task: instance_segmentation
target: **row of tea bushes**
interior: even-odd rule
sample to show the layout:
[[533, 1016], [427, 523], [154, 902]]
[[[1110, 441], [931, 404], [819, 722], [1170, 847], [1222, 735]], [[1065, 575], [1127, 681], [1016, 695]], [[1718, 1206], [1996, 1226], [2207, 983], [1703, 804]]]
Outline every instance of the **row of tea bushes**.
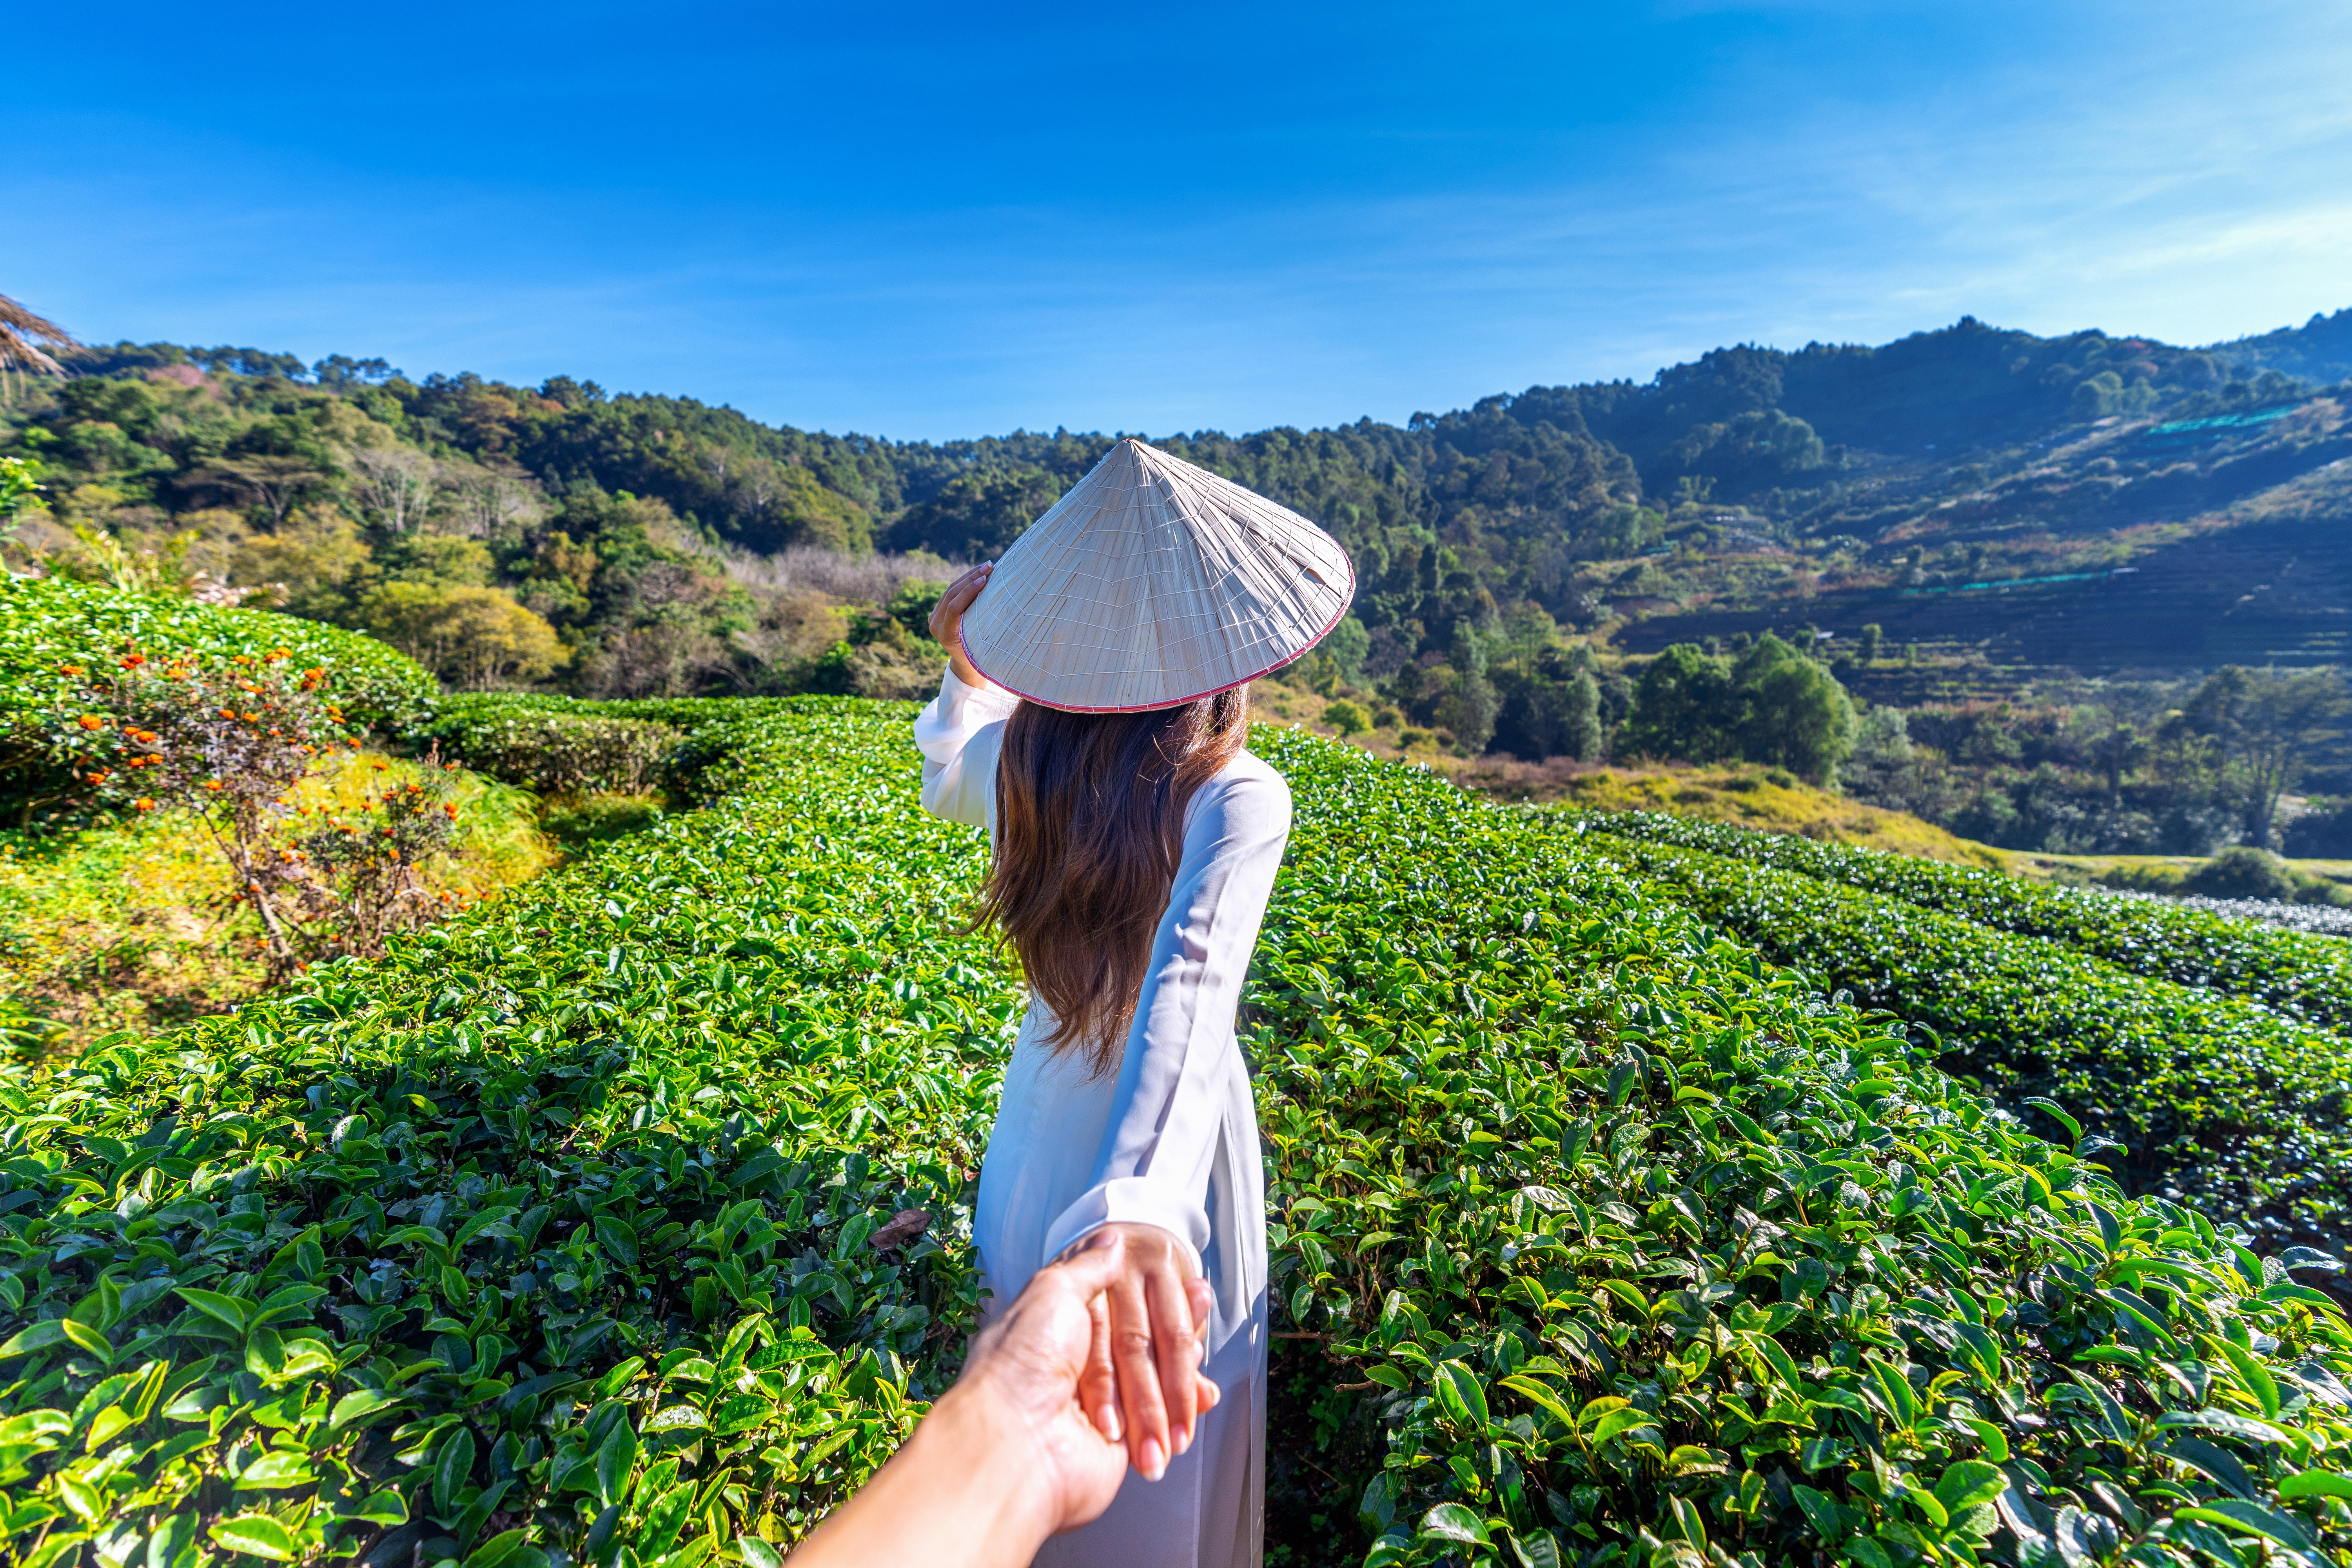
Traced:
[[2332, 1026], [2352, 1026], [2352, 942], [2226, 916], [2179, 904], [2027, 880], [2000, 872], [1657, 813], [1585, 814], [1578, 819], [1593, 830], [1756, 862], [1866, 889], [1999, 930], [2053, 939], [2100, 957], [2124, 971], [2258, 999], [2273, 1008]]
[[[2352, 1041], [2242, 999], [2133, 974], [2056, 941], [2004, 931], [1892, 898], [1777, 868], [1664, 845], [1594, 835], [1589, 838], [1690, 910], [1733, 931], [1774, 962], [1799, 966], [1866, 1005], [1887, 1009], [1939, 1035], [1947, 1066], [1979, 1079], [2011, 1105], [2047, 1096], [2047, 1127], [2086, 1128], [2136, 1188], [2154, 1187], [2217, 1213], [2249, 1218], [2273, 1233], [2339, 1246], [2352, 1230], [2352, 1131], [2343, 1110], [2352, 1093]], [[1556, 827], [1563, 840], [1578, 837], [1572, 822]]]
[[[362, 1558], [373, 1566], [759, 1567], [882, 1458], [954, 1366], [976, 1294], [967, 1208], [1019, 994], [984, 942], [947, 932], [982, 862], [979, 836], [920, 813], [905, 708], [803, 701], [618, 706], [608, 716], [688, 728], [672, 782], [707, 802], [366, 965], [335, 965], [272, 1002], [147, 1047], [126, 1042], [48, 1078], [18, 1078], [0, 1139], [0, 1497], [12, 1556], [27, 1566]], [[2042, 1142], [1932, 1068], [1891, 1020], [1827, 1003], [1572, 837], [1342, 747], [1270, 734], [1299, 814], [1246, 1015], [1271, 1166], [1282, 1377], [1313, 1419], [1279, 1421], [1276, 1467], [1318, 1479], [1323, 1552], [1391, 1563], [2208, 1560], [2237, 1564], [2352, 1547], [2351, 1340], [2327, 1300], [2188, 1209], [2121, 1195], [2080, 1153]]]
[[2040, 1140], [1938, 1071], [1888, 1017], [1825, 1003], [1796, 973], [1774, 969], [1535, 817], [1475, 804], [1426, 776], [1302, 739], [1272, 749], [1300, 800], [1299, 826], [1254, 997], [1264, 1129], [1276, 1170], [1279, 1300], [1361, 1396], [1351, 1427], [1326, 1421], [1323, 1468], [1361, 1458], [1371, 1562], [2046, 1562], [2244, 1563], [2347, 1545], [2347, 1452], [2352, 1342], [2330, 1301], [2186, 1205], [2123, 1196], [2090, 1160]]
[[[186, 1568], [204, 1552], [530, 1568], [551, 1557], [684, 1568], [723, 1553], [758, 1566], [881, 1462], [955, 1364], [978, 1285], [961, 1236], [1014, 994], [982, 943], [944, 935], [946, 913], [976, 863], [972, 836], [913, 810], [898, 745], [906, 716], [838, 702], [751, 713], [738, 757], [759, 787], [658, 827], [404, 944], [386, 962], [322, 968], [299, 989], [178, 1037], [95, 1050], [72, 1069], [12, 1084], [0, 1172], [0, 1301], [6, 1309], [0, 1460], [13, 1555], [32, 1568], [73, 1559]], [[882, 1228], [914, 1208], [929, 1216], [925, 1233]]]

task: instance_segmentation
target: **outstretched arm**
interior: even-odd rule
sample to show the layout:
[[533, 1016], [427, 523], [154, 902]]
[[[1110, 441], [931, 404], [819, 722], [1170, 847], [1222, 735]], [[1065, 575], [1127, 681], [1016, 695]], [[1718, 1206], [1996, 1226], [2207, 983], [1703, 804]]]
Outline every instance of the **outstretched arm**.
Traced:
[[990, 684], [964, 655], [958, 633], [961, 616], [986, 584], [992, 567], [985, 563], [963, 573], [943, 595], [929, 622], [931, 632], [950, 651], [950, 668], [938, 696], [916, 719], [913, 735], [924, 758], [921, 802], [928, 810], [948, 820], [987, 826], [993, 799], [996, 763], [1004, 721], [1019, 704], [1017, 697]]
[[1244, 774], [1204, 785], [1189, 816], [1181, 861], [1160, 926], [1121, 1060], [1115, 1107], [1097, 1158], [1093, 1186], [1053, 1221], [1044, 1247], [1049, 1255], [1101, 1229], [1116, 1231], [1125, 1241], [1126, 1266], [1108, 1293], [1113, 1358], [1118, 1372], [1121, 1418], [1132, 1464], [1151, 1479], [1191, 1447], [1200, 1409], [1193, 1373], [1202, 1349], [1184, 1310], [1189, 1281], [1197, 1280], [1212, 1227], [1202, 1202], [1239, 1062], [1234, 1039], [1234, 1012], [1291, 825], [1289, 790], [1279, 777], [1255, 762]]
[[[1013, 1304], [975, 1338], [963, 1374], [932, 1408], [905, 1447], [791, 1555], [791, 1568], [870, 1568], [895, 1563], [933, 1568], [1022, 1568], [1048, 1536], [1089, 1522], [1110, 1504], [1127, 1468], [1126, 1448], [1117, 1440], [1106, 1290], [1125, 1270], [1124, 1248], [1114, 1236], [1039, 1272]], [[1190, 1302], [1195, 1320], [1205, 1320], [1210, 1300], [1203, 1282]], [[1214, 1404], [1217, 1392], [1203, 1380], [1204, 1404]], [[1115, 1425], [1108, 1436], [1087, 1412]]]

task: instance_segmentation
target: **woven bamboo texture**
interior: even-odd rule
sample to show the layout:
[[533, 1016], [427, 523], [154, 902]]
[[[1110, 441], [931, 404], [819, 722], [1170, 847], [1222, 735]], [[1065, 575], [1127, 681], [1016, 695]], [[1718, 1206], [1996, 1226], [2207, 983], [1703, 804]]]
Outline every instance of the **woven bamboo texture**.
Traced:
[[1118, 442], [1090, 472], [1016, 540], [961, 624], [967, 656], [992, 681], [1034, 702], [1076, 711], [1126, 711], [1172, 706], [1255, 679], [1304, 655], [1339, 622], [1355, 593], [1353, 567], [1337, 541], [1307, 520], [1221, 477], [1130, 437]]

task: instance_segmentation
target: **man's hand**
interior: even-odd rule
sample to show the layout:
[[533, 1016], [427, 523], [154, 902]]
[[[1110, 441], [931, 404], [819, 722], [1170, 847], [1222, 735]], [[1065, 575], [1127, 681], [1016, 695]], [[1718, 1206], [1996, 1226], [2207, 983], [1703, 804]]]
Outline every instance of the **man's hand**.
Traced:
[[[1046, 1533], [1057, 1533], [1097, 1517], [1115, 1495], [1127, 1469], [1127, 1451], [1119, 1445], [1115, 1407], [1104, 1395], [1110, 1361], [1109, 1319], [1104, 1294], [1124, 1272], [1124, 1249], [1118, 1237], [1106, 1237], [1102, 1245], [1079, 1250], [1065, 1261], [1038, 1272], [1019, 1298], [973, 1339], [960, 1381], [940, 1402], [943, 1411], [954, 1401], [979, 1402], [1024, 1430], [1012, 1435], [1034, 1475]], [[1107, 1414], [1112, 1424], [1101, 1427], [1097, 1418]]]
[[993, 563], [983, 563], [965, 571], [946, 589], [929, 619], [930, 637], [948, 650], [952, 673], [965, 685], [979, 688], [988, 684], [985, 677], [969, 661], [959, 636], [961, 620], [987, 583], [993, 569]]
[[[1026, 1290], [973, 1340], [963, 1375], [939, 1400], [903, 1448], [792, 1554], [793, 1568], [867, 1568], [874, 1563], [918, 1564], [924, 1568], [1024, 1568], [1046, 1537], [1090, 1522], [1108, 1506], [1128, 1470], [1128, 1449], [1088, 1418], [1097, 1412], [1115, 1432], [1118, 1417], [1108, 1290], [1125, 1277], [1129, 1263], [1122, 1237], [1098, 1232], [1063, 1262], [1036, 1273]], [[1205, 1326], [1212, 1296], [1202, 1281], [1186, 1298], [1199, 1323]], [[1203, 1409], [1216, 1401], [1211, 1387], [1201, 1396]]]

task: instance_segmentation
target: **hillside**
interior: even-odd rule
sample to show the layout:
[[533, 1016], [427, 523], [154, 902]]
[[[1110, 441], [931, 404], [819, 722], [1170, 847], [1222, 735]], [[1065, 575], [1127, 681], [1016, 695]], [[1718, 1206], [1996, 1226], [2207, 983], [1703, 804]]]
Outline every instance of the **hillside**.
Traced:
[[[1979, 652], [2013, 686], [2025, 669], [2188, 668], [2228, 658], [2312, 662], [2337, 657], [2347, 568], [2336, 525], [2347, 513], [2347, 406], [2315, 381], [2339, 372], [2350, 310], [2292, 330], [2199, 351], [2091, 331], [2046, 339], [1969, 320], [1888, 344], [1721, 349], [1642, 383], [1542, 386], [1396, 425], [1161, 435], [1160, 444], [1312, 515], [1343, 538], [1362, 569], [1360, 664], [1372, 676], [1448, 648], [1456, 626], [1533, 616], [1641, 653], [1679, 639], [1809, 626], [1843, 637], [1876, 622], [1894, 644]], [[769, 426], [684, 396], [616, 395], [565, 376], [526, 389], [465, 375], [409, 379], [382, 363], [123, 343], [86, 356], [79, 374], [0, 416], [0, 446], [51, 466], [53, 519], [150, 547], [192, 529], [211, 568], [288, 583], [294, 610], [348, 621], [384, 582], [487, 586], [510, 594], [558, 637], [535, 666], [580, 690], [727, 689], [725, 645], [750, 630], [797, 658], [830, 642], [812, 604], [782, 612], [719, 558], [807, 547], [992, 557], [1102, 453], [1112, 437], [1060, 430], [932, 444]], [[418, 542], [418, 531], [463, 534], [473, 548]]]

